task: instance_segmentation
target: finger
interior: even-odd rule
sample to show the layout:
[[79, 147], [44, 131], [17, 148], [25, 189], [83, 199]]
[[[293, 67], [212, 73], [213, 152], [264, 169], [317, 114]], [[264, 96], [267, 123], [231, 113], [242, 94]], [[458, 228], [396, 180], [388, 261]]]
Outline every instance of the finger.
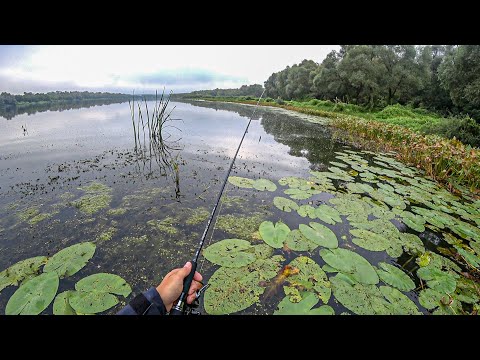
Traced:
[[194, 276], [193, 279], [197, 281], [202, 281], [203, 277], [202, 276], [199, 272], [196, 271]]
[[188, 294], [189, 295], [195, 292], [203, 287], [202, 283], [195, 281], [193, 281], [190, 287]]
[[195, 300], [196, 296], [196, 294], [194, 293], [190, 295], [188, 295], [187, 299], [187, 303], [190, 304]]
[[187, 262], [184, 266], [184, 267], [177, 269], [177, 275], [181, 277], [182, 279], [188, 276], [188, 275], [191, 271], [192, 266], [191, 262]]

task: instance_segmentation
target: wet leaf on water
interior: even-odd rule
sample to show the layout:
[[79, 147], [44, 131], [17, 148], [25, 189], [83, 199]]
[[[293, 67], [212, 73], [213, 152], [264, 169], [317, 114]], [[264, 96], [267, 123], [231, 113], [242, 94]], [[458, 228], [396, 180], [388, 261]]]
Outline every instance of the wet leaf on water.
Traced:
[[273, 202], [276, 207], [281, 210], [287, 212], [291, 212], [293, 208], [293, 210], [298, 210], [299, 207], [298, 204], [289, 199], [282, 197], [274, 197]]
[[59, 286], [59, 278], [56, 272], [51, 273], [44, 273], [27, 281], [21, 286], [17, 290], [10, 298], [6, 306], [5, 313], [7, 315], [37, 315], [47, 308], [54, 298]]
[[340, 216], [340, 214], [336, 209], [331, 206], [325, 205], [324, 204], [319, 206], [315, 209], [315, 214], [317, 218], [318, 218], [322, 221], [328, 224], [334, 225], [336, 223], [342, 222], [342, 220]]
[[352, 240], [353, 243], [365, 249], [372, 251], [383, 251], [387, 249], [390, 245], [389, 241], [382, 236], [373, 232], [367, 230], [359, 229], [353, 229], [349, 232], [354, 236], [355, 236]]
[[308, 181], [302, 178], [290, 176], [286, 177], [283, 177], [278, 181], [280, 185], [284, 186], [288, 186], [291, 188], [297, 188], [301, 186], [309, 184], [308, 183]]
[[279, 221], [275, 225], [270, 221], [265, 221], [260, 224], [259, 231], [260, 235], [265, 242], [266, 243], [274, 248], [282, 248], [288, 234], [291, 230], [287, 225]]
[[456, 245], [454, 245], [454, 246], [457, 251], [470, 266], [478, 269], [480, 266], [480, 257], [476, 256], [475, 254], [471, 253], [460, 247]]
[[108, 273], [97, 273], [86, 277], [80, 280], [75, 284], [75, 288], [77, 291], [90, 292], [104, 292], [119, 295], [126, 297], [130, 294], [132, 290], [130, 286], [124, 279], [117, 275]]
[[335, 166], [342, 168], [348, 168], [348, 164], [347, 166], [346, 164], [333, 161], [330, 161], [329, 163]]
[[399, 233], [401, 245], [404, 250], [408, 253], [412, 255], [420, 255], [424, 253], [425, 252], [425, 248], [422, 241], [421, 240], [417, 235], [408, 233]]
[[307, 291], [315, 293], [325, 304], [329, 301], [331, 294], [331, 287], [326, 274], [316, 262], [308, 257], [304, 256], [295, 258], [289, 265], [293, 268], [300, 269], [298, 273], [288, 277], [288, 285], [284, 286], [284, 291], [289, 297], [290, 301], [294, 302], [298, 302], [304, 295], [302, 295], [302, 291]]
[[297, 229], [296, 229], [288, 233], [285, 244], [290, 250], [297, 251], [311, 251], [317, 248], [318, 244], [315, 243], [308, 239]]
[[455, 291], [455, 298], [462, 302], [466, 303], [471, 304], [477, 303], [480, 299], [480, 287], [477, 283], [470, 279], [464, 277], [460, 277], [457, 281], [457, 287]]
[[316, 217], [315, 210], [316, 210], [313, 206], [309, 205], [302, 205], [298, 208], [297, 212], [299, 216], [303, 217], [307, 217], [307, 216], [312, 219], [315, 219]]
[[477, 255], [480, 255], [480, 243], [472, 241], [470, 241], [469, 246], [474, 250]]
[[248, 241], [240, 239], [226, 239], [221, 241], [220, 241], [213, 244], [204, 249], [203, 254], [205, 258], [211, 262], [225, 267], [238, 268], [252, 263], [257, 259], [253, 251], [253, 247]]
[[428, 287], [438, 292], [443, 294], [447, 293], [450, 294], [454, 292], [456, 288], [456, 280], [450, 273], [446, 272], [434, 267], [423, 267], [417, 270], [417, 276], [421, 279], [427, 281]]
[[327, 305], [324, 305], [318, 308], [312, 309], [319, 301], [317, 297], [312, 293], [307, 293], [300, 302], [296, 303], [292, 303], [287, 295], [279, 304], [278, 309], [274, 313], [274, 315], [334, 315], [334, 309]]
[[457, 219], [455, 225], [451, 226], [451, 230], [463, 238], [469, 240], [473, 240], [479, 242], [480, 242], [480, 228], [479, 228]]
[[401, 291], [410, 291], [414, 289], [415, 285], [412, 279], [408, 275], [398, 268], [392, 265], [382, 262], [378, 264], [381, 269], [376, 269], [377, 273], [382, 281], [389, 285], [398, 289]]
[[353, 193], [357, 193], [359, 194], [364, 193], [368, 193], [374, 190], [370, 185], [362, 183], [348, 183], [347, 186], [349, 192]]
[[298, 188], [292, 188], [284, 190], [284, 193], [288, 195], [293, 199], [300, 200], [308, 199], [309, 198], [315, 194], [320, 193], [320, 191], [314, 190], [302, 190]]
[[264, 190], [271, 192], [275, 191], [277, 188], [277, 186], [271, 181], [267, 179], [258, 179], [253, 182], [253, 187], [257, 190], [262, 191], [266, 191]]
[[89, 314], [94, 314], [102, 312], [107, 310], [118, 304], [119, 302], [118, 298], [114, 295], [109, 293], [92, 291], [93, 292], [74, 291], [76, 292], [72, 292], [69, 298], [69, 303], [72, 308], [78, 313]]
[[308, 226], [304, 224], [300, 224], [299, 227], [300, 232], [309, 240], [314, 243], [321, 246], [328, 248], [338, 248], [338, 240], [334, 232], [327, 227], [321, 224], [314, 222], [310, 222]]
[[339, 272], [339, 270], [327, 264], [326, 264], [322, 266], [322, 269], [327, 273], [335, 273]]
[[204, 298], [204, 306], [206, 313], [214, 315], [234, 313], [245, 309], [249, 307], [259, 300], [259, 296], [263, 294], [266, 288], [259, 285], [260, 282], [270, 280], [276, 276], [281, 267], [281, 263], [285, 260], [282, 256], [277, 255], [267, 259], [260, 259], [249, 265], [239, 268], [231, 268], [221, 267], [210, 277], [209, 281], [210, 287], [205, 291]]
[[422, 313], [418, 311], [418, 309], [414, 302], [405, 295], [398, 290], [392, 287], [388, 286], [380, 286], [380, 291], [383, 295], [389, 302], [389, 306], [391, 314], [398, 315], [422, 315]]
[[68, 277], [74, 274], [84, 267], [93, 256], [95, 252], [96, 246], [91, 242], [83, 242], [68, 247], [61, 250], [52, 256], [48, 261], [43, 270], [45, 272], [56, 272], [60, 278]]
[[428, 288], [420, 291], [418, 300], [420, 304], [428, 310], [432, 310], [436, 309], [432, 314], [439, 315], [454, 315], [459, 313], [461, 308], [461, 302], [447, 295], [448, 294], [441, 293], [432, 289]]
[[75, 292], [71, 290], [69, 290], [58, 294], [55, 298], [53, 306], [53, 314], [56, 315], [76, 315], [76, 313], [74, 309], [70, 306], [69, 301], [70, 296]]
[[418, 232], [424, 232], [425, 230], [425, 220], [422, 216], [416, 215], [408, 211], [403, 211], [400, 215], [402, 218], [403, 223], [412, 229]]
[[254, 184], [254, 180], [242, 177], [234, 176], [229, 176], [228, 180], [232, 185], [243, 188], [253, 188]]
[[343, 273], [349, 274], [357, 281], [363, 284], [377, 284], [379, 280], [377, 273], [370, 263], [362, 256], [352, 251], [346, 249], [339, 248], [335, 249], [320, 249], [320, 255], [325, 262], [329, 265]]
[[359, 283], [353, 283], [340, 274], [339, 274], [331, 278], [330, 279], [334, 296], [344, 307], [358, 315], [390, 314], [391, 310], [388, 303], [385, 299], [379, 288], [374, 285], [363, 284]]
[[12, 285], [16, 286], [23, 281], [28, 280], [32, 278], [37, 275], [40, 271], [40, 267], [46, 263], [48, 257], [42, 256], [37, 256], [39, 257], [34, 257], [20, 261], [6, 269], [0, 272], [0, 291], [9, 286]]
[[378, 187], [385, 190], [389, 192], [394, 192], [394, 188], [390, 185], [383, 183], [378, 183]]
[[273, 254], [274, 250], [274, 248], [266, 244], [260, 244], [252, 246], [254, 247], [254, 253], [257, 259], [264, 259], [268, 258]]

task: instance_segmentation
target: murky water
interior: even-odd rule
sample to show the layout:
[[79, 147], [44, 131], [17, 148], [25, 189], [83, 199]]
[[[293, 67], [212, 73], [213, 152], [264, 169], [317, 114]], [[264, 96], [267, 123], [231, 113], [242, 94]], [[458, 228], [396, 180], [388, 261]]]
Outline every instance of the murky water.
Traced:
[[[177, 185], [175, 174], [153, 159], [140, 159], [135, 155], [129, 107], [127, 103], [58, 112], [44, 112], [29, 116], [23, 113], [10, 120], [0, 119], [0, 271], [20, 260], [39, 255], [49, 256], [66, 247], [82, 241], [93, 241], [97, 246], [95, 255], [81, 271], [60, 281], [59, 292], [73, 288], [78, 280], [90, 274], [105, 272], [121, 275], [132, 287], [133, 293], [127, 301], [137, 293], [157, 284], [170, 269], [181, 266], [192, 257], [230, 162], [253, 110], [252, 106], [199, 102], [177, 103], [173, 116], [182, 120], [175, 124], [182, 130], [170, 129], [176, 147], [166, 159], [176, 158], [179, 168]], [[302, 117], [282, 110], [258, 108], [231, 174], [252, 179], [266, 178], [277, 184], [282, 177], [310, 178], [312, 171], [328, 172], [329, 161], [338, 161], [339, 152], [354, 149], [334, 140], [327, 127], [305, 121]], [[254, 234], [263, 220], [282, 221], [293, 230], [314, 220], [302, 217], [295, 211], [285, 213], [273, 205], [273, 197], [288, 197], [283, 191], [288, 187], [280, 186], [273, 192], [239, 188], [228, 183], [214, 231], [208, 235], [207, 245], [229, 238], [246, 239], [255, 244], [263, 242]], [[351, 249], [364, 257], [373, 265], [383, 262], [402, 265], [405, 272], [415, 270], [416, 263], [406, 251], [399, 258], [392, 258], [384, 251], [369, 251], [352, 243], [349, 222], [344, 219], [342, 223], [327, 226], [336, 233], [341, 248]], [[281, 289], [267, 300], [258, 302], [237, 314], [271, 314], [285, 295]], [[317, 249], [310, 251], [290, 251], [276, 248], [274, 253], [285, 257], [283, 266], [298, 256], [306, 255], [321, 265], [325, 264]], [[420, 237], [426, 248], [436, 252], [439, 246], [449, 246], [437, 232], [426, 229]], [[316, 206], [328, 202], [336, 191], [319, 193], [297, 203]], [[99, 194], [100, 203], [94, 203], [85, 188], [93, 182], [104, 184], [109, 188]], [[201, 258], [199, 269], [207, 281], [219, 267]], [[9, 286], [0, 293], [0, 312], [4, 311], [7, 301], [18, 287]], [[331, 295], [328, 303], [337, 314], [349, 311]], [[408, 291], [407, 295], [423, 313], [428, 311], [418, 303], [418, 291]], [[346, 192], [345, 181], [332, 180], [337, 190]], [[396, 226], [404, 232], [417, 233], [397, 221]], [[372, 154], [362, 154], [374, 166]], [[411, 276], [419, 287], [419, 281], [412, 271]], [[121, 304], [105, 313], [115, 313]], [[52, 314], [52, 304], [43, 313]]]

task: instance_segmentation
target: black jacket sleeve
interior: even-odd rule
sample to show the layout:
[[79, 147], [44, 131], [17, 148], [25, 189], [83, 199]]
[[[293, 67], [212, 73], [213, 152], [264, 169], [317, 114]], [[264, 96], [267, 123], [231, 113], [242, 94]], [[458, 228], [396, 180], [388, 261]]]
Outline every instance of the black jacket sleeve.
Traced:
[[167, 311], [163, 302], [158, 292], [155, 287], [152, 287], [146, 291], [142, 293], [137, 295], [132, 301], [117, 313], [117, 315], [165, 315]]

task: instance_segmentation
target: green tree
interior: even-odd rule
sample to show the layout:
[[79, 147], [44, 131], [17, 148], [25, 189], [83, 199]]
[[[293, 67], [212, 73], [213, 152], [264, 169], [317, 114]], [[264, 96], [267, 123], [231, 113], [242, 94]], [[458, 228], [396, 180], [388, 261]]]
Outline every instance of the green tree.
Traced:
[[439, 78], [441, 83], [445, 90], [447, 90], [454, 105], [458, 107], [460, 111], [467, 112], [475, 118], [479, 123], [480, 117], [480, 45], [461, 45], [446, 55], [439, 67]]

